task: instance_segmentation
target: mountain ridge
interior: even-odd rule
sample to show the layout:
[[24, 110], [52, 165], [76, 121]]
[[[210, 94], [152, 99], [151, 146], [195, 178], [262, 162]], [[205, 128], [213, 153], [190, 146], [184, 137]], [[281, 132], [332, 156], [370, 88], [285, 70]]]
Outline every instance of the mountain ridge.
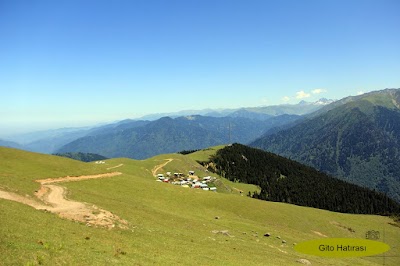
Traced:
[[400, 90], [384, 90], [344, 99], [307, 116], [304, 120], [290, 127], [269, 135], [265, 135], [251, 143], [251, 146], [270, 151], [314, 167], [333, 176], [386, 193], [398, 201], [400, 200], [400, 168], [397, 163], [400, 158], [400, 111], [397, 106], [400, 98]]
[[50, 154], [56, 152], [63, 146], [82, 137], [109, 133], [117, 129], [123, 130], [131, 127], [141, 126], [164, 117], [178, 118], [184, 116], [195, 116], [197, 115], [215, 117], [219, 118], [226, 117], [245, 118], [263, 121], [269, 120], [274, 117], [278, 117], [282, 115], [303, 115], [320, 108], [332, 100], [327, 100], [323, 98], [315, 102], [303, 102], [296, 104], [286, 104], [258, 107], [247, 107], [232, 109], [214, 109], [192, 110], [181, 111], [172, 113], [153, 114], [134, 119], [128, 119], [96, 126], [86, 127], [71, 127], [38, 131], [19, 134], [7, 137], [5, 141], [12, 141], [18, 143], [13, 145], [26, 150]]
[[287, 103], [275, 105], [266, 106], [250, 107], [244, 107], [228, 109], [214, 109], [192, 110], [187, 110], [169, 113], [162, 113], [146, 115], [138, 118], [144, 120], [156, 120], [162, 117], [169, 117], [174, 118], [182, 116], [194, 115], [198, 115], [215, 117], [219, 117], [232, 116], [245, 110], [247, 116], [249, 112], [250, 113], [254, 113], [257, 115], [262, 115], [277, 116], [285, 114], [294, 115], [304, 115], [315, 111], [322, 107], [335, 101], [336, 100], [321, 98], [314, 102], [308, 102], [303, 100], [296, 104], [287, 104]]
[[194, 150], [234, 142], [247, 143], [262, 135], [267, 130], [272, 127], [285, 124], [299, 119], [299, 117], [287, 115], [275, 117], [263, 121], [239, 117], [209, 117], [197, 115], [192, 115], [175, 118], [165, 117], [137, 127], [111, 131], [106, 134], [100, 134], [88, 136], [78, 139], [62, 147], [57, 151], [58, 153], [75, 152], [96, 153], [110, 158], [117, 157], [125, 157], [139, 159], [147, 158], [159, 154], [177, 152], [183, 150]]

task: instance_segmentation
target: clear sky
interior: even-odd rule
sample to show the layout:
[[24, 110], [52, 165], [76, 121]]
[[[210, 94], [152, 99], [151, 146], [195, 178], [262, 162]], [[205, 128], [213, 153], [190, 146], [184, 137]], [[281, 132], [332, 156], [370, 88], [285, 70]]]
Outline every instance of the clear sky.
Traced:
[[322, 97], [337, 99], [363, 92], [400, 86], [400, 1], [396, 0], [295, 0], [291, 1], [223, 0], [118, 0], [114, 1], [90, 0], [43, 1], [39, 0], [0, 0], [0, 136], [18, 130], [75, 126], [133, 118], [151, 113], [170, 112], [189, 109], [230, 108], [295, 103], [301, 100], [312, 101]]

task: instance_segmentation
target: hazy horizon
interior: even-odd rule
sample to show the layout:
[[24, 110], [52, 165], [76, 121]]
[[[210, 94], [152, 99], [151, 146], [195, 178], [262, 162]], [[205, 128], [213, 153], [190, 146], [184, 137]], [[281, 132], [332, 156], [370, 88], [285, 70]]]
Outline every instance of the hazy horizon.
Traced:
[[[217, 108], [195, 109], [190, 109], [174, 111], [162, 113], [151, 113], [145, 114], [141, 116], [135, 117], [120, 117], [119, 119], [111, 120], [89, 121], [74, 122], [74, 121], [67, 122], [63, 121], [57, 121], [53, 123], [33, 124], [24, 124], [19, 128], [15, 128], [7, 130], [7, 128], [2, 128], [0, 123], [0, 139], [5, 140], [14, 136], [22, 134], [39, 132], [44, 131], [52, 130], [91, 127], [91, 128], [107, 124], [116, 123], [128, 119], [139, 120], [148, 116], [155, 116], [159, 115], [170, 114], [179, 115], [179, 113], [187, 113], [200, 114], [207, 111], [220, 111], [233, 110], [243, 108], [252, 108], [274, 106], [278, 106], [276, 105], [260, 105], [258, 106], [242, 106], [234, 108]], [[308, 103], [314, 103], [311, 101], [300, 100], [298, 103], [283, 103], [278, 105], [295, 105], [300, 103], [304, 101]], [[339, 100], [337, 99], [328, 99], [331, 100]]]

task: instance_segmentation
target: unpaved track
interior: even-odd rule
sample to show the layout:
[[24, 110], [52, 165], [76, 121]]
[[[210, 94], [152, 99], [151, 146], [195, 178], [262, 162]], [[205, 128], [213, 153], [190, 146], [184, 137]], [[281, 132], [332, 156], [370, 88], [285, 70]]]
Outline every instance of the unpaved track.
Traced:
[[46, 209], [50, 211], [56, 213], [61, 217], [68, 219], [86, 223], [89, 226], [97, 226], [109, 228], [113, 228], [117, 225], [121, 228], [127, 228], [128, 223], [117, 216], [108, 211], [101, 209], [94, 205], [90, 206], [87, 204], [80, 202], [65, 199], [65, 196], [67, 192], [66, 188], [56, 185], [51, 185], [47, 184], [43, 186], [48, 189], [49, 193], [45, 194], [43, 197], [44, 202], [51, 203], [52, 207]]
[[121, 164], [111, 167], [107, 168], [107, 170], [108, 170], [120, 167], [124, 165], [125, 164]]
[[46, 209], [47, 207], [46, 205], [42, 204], [37, 201], [27, 197], [22, 196], [18, 194], [11, 192], [4, 191], [0, 190], [0, 198], [1, 198], [22, 203], [30, 206], [36, 209]]
[[52, 178], [37, 180], [35, 181], [41, 183], [42, 185], [47, 184], [64, 182], [77, 181], [85, 180], [90, 179], [96, 179], [100, 178], [111, 177], [123, 174], [119, 172], [114, 172], [110, 173], [100, 174], [95, 175], [77, 176], [71, 176], [56, 178]]
[[60, 186], [54, 185], [44, 185], [48, 190], [49, 192], [43, 198], [44, 201], [51, 204], [52, 206], [52, 210], [56, 212], [65, 212], [67, 211], [76, 209], [76, 210], [85, 208], [85, 204], [81, 203], [82, 202], [77, 202], [70, 200], [65, 199], [66, 190], [65, 188]]
[[36, 180], [41, 184], [41, 188], [35, 194], [43, 203], [36, 201], [36, 200], [13, 193], [0, 190], [0, 198], [16, 201], [30, 206], [39, 210], [46, 210], [50, 212], [58, 214], [60, 217], [75, 221], [82, 222], [89, 226], [98, 226], [111, 229], [117, 226], [123, 229], [128, 229], [128, 222], [124, 220], [108, 211], [101, 209], [94, 205], [90, 205], [86, 203], [74, 201], [66, 199], [67, 189], [58, 185], [54, 185], [53, 183], [67, 182], [91, 179], [109, 177], [110, 177], [122, 174], [118, 172], [113, 173], [107, 173], [103, 174], [73, 177], [68, 176], [60, 178]]
[[168, 159], [164, 159], [168, 161], [162, 164], [158, 165], [156, 165], [152, 170], [152, 175], [155, 176], [156, 176], [157, 171], [158, 171], [163, 167], [167, 165], [169, 163], [175, 159], [170, 158]]

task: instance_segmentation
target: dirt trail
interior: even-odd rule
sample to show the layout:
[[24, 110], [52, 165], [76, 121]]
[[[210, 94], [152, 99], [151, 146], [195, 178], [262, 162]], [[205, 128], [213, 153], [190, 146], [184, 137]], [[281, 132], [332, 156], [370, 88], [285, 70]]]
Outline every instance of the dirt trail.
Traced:
[[109, 177], [120, 175], [120, 172], [114, 172], [112, 173], [72, 177], [69, 176], [60, 178], [36, 180], [41, 184], [41, 187], [35, 194], [42, 202], [10, 192], [0, 190], [0, 198], [16, 201], [30, 206], [39, 210], [45, 210], [59, 215], [60, 217], [75, 221], [83, 222], [88, 226], [98, 226], [108, 228], [110, 229], [116, 226], [123, 229], [128, 229], [128, 222], [115, 215], [108, 211], [101, 209], [94, 205], [90, 205], [86, 203], [74, 201], [66, 199], [67, 189], [58, 185], [53, 185], [53, 183], [67, 182], [91, 179]]
[[109, 228], [113, 228], [117, 225], [121, 228], [127, 228], [128, 223], [117, 216], [108, 211], [101, 209], [94, 205], [90, 206], [85, 203], [69, 200], [64, 197], [67, 193], [66, 188], [56, 185], [51, 185], [47, 184], [43, 186], [48, 189], [49, 193], [45, 194], [42, 199], [46, 202], [51, 204], [53, 206], [46, 209], [52, 212], [57, 213], [61, 217], [68, 219], [86, 223], [86, 225], [91, 226], [97, 226]]
[[114, 172], [110, 173], [100, 174], [95, 175], [75, 176], [71, 176], [56, 178], [52, 178], [37, 180], [35, 181], [41, 183], [42, 185], [47, 184], [64, 182], [77, 181], [89, 179], [95, 179], [100, 178], [117, 176], [123, 174], [120, 172]]
[[67, 200], [65, 197], [66, 193], [66, 189], [63, 187], [55, 185], [43, 185], [48, 189], [49, 193], [45, 194], [42, 199], [46, 202], [51, 204], [52, 206], [52, 211], [57, 212], [63, 212], [76, 209], [76, 210], [85, 208], [86, 207], [83, 203], [70, 200]]
[[114, 169], [114, 168], [118, 168], [124, 165], [125, 164], [121, 164], [111, 167], [107, 168], [107, 170]]
[[11, 192], [4, 191], [0, 190], [0, 198], [18, 202], [28, 205], [36, 209], [46, 209], [47, 207], [46, 205], [42, 204], [37, 201], [27, 197], [22, 196], [18, 194]]
[[158, 165], [156, 165], [152, 170], [152, 175], [155, 176], [156, 176], [157, 171], [161, 169], [161, 168], [165, 166], [169, 163], [175, 159], [170, 158], [168, 159], [164, 159], [168, 161], [162, 164]]

